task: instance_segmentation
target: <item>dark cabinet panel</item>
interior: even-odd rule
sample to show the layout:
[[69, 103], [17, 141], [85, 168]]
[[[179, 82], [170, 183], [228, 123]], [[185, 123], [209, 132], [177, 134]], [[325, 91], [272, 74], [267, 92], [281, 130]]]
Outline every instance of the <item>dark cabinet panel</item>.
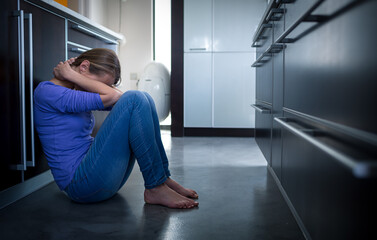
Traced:
[[[286, 130], [282, 130], [283, 141], [282, 170], [281, 183], [300, 218], [304, 224], [312, 239], [375, 239], [377, 236], [374, 230], [374, 218], [377, 209], [375, 204], [377, 199], [374, 190], [377, 183], [376, 179], [363, 179], [355, 177], [352, 171], [335, 159], [304, 139]], [[366, 154], [353, 146], [345, 143], [333, 136], [330, 132], [325, 135], [313, 136], [319, 141], [342, 152], [353, 155], [365, 156]], [[295, 116], [286, 113], [285, 116], [298, 122], [292, 124], [298, 129], [306, 129], [311, 128], [305, 121]], [[377, 157], [372, 155], [368, 157]]]
[[257, 106], [264, 110], [263, 112], [259, 111], [255, 111], [255, 139], [258, 145], [266, 159], [268, 163], [269, 164], [270, 164], [271, 156], [271, 127], [272, 123], [271, 106], [257, 101]]
[[[97, 33], [93, 30], [87, 27], [69, 21], [68, 24], [68, 41], [77, 44], [90, 48], [107, 48], [111, 49], [116, 52], [117, 48], [117, 44], [111, 43], [110, 42], [105, 40], [106, 39], [100, 39], [95, 36], [103, 37], [107, 38], [106, 37], [99, 33]], [[71, 47], [72, 46], [69, 46], [69, 52]], [[110, 39], [109, 37], [109, 40], [114, 41]]]
[[[376, 239], [377, 235], [374, 231], [374, 217], [377, 212], [376, 197], [373, 191], [377, 185], [377, 181], [374, 176], [377, 138], [377, 108], [373, 106], [377, 101], [376, 88], [377, 64], [375, 60], [377, 33], [375, 29], [377, 2], [344, 0], [322, 1], [308, 0], [310, 1], [293, 1], [277, 7], [286, 8], [286, 14], [280, 20], [274, 19], [273, 31], [275, 44], [286, 44], [279, 53], [274, 52], [268, 62], [261, 61], [256, 65], [256, 104], [271, 106], [271, 116], [256, 113], [256, 140], [268, 163], [282, 185], [288, 201], [295, 208], [293, 212], [303, 224], [305, 234], [311, 239]], [[310, 12], [311, 16], [300, 18]], [[271, 138], [268, 144], [267, 135]]]
[[[30, 103], [32, 103], [33, 91], [40, 82], [49, 80], [53, 78], [52, 70], [58, 62], [65, 60], [65, 21], [64, 19], [35, 6], [21, 0], [21, 9], [28, 14], [32, 14], [32, 25], [30, 29], [28, 19], [25, 22], [25, 41], [29, 42], [30, 37], [29, 30], [32, 31], [32, 49], [30, 49], [30, 44], [25, 44], [25, 68], [26, 98], [27, 102], [26, 115], [30, 116], [26, 122], [28, 147], [27, 156], [28, 160], [32, 160], [32, 142], [34, 141], [35, 167], [28, 167], [25, 173], [25, 179], [28, 179], [37, 175], [49, 169], [47, 162], [43, 153], [43, 150], [36, 131], [35, 132], [33, 141], [31, 134], [32, 133], [30, 118], [32, 116]], [[33, 67], [32, 77], [30, 74], [29, 66]], [[33, 79], [33, 84], [30, 86], [30, 77]], [[31, 51], [33, 55], [29, 55]]]
[[[273, 89], [272, 114], [272, 118], [277, 117], [283, 117], [282, 107], [283, 109], [283, 102], [284, 96], [283, 98], [284, 75], [284, 50], [274, 55], [272, 59], [273, 63]], [[271, 166], [278, 178], [281, 179], [281, 153], [282, 149], [281, 144], [281, 130], [279, 125], [274, 121], [272, 123], [272, 128], [271, 132], [272, 136], [271, 147]]]
[[280, 11], [284, 11], [282, 13], [278, 13], [274, 15], [275, 19], [273, 22], [273, 27], [274, 41], [284, 32], [285, 28], [285, 14], [286, 10], [285, 8], [285, 4], [283, 4], [279, 7]]
[[273, 68], [273, 64], [270, 58], [268, 61], [261, 66], [256, 68], [256, 99], [262, 101], [266, 103], [272, 104], [272, 79], [273, 75], [272, 74]]
[[317, 0], [299, 0], [297, 1], [293, 1], [293, 3], [291, 3], [285, 4], [286, 13], [285, 14], [285, 24], [286, 28], [288, 28], [294, 23], [309, 9], [317, 2], [319, 1]]
[[377, 52], [377, 31], [374, 31], [377, 18], [375, 11], [377, 7], [377, 1], [368, 1], [353, 8], [322, 25], [317, 29], [286, 48], [285, 89], [285, 107], [341, 124], [372, 133], [377, 134], [377, 108], [373, 106], [377, 101], [375, 76], [377, 76], [377, 65], [375, 59], [375, 52]]
[[21, 182], [22, 180], [22, 172], [13, 169], [18, 165], [23, 165], [22, 155], [23, 151], [22, 143], [21, 117], [22, 112], [20, 99], [22, 91], [21, 86], [22, 79], [19, 70], [22, 65], [22, 57], [19, 51], [19, 43], [22, 39], [21, 31], [22, 15], [13, 15], [17, 9], [17, 1], [7, 1], [2, 1], [0, 11], [0, 17], [1, 21], [0, 28], [0, 94], [1, 103], [0, 105], [1, 113], [1, 120], [2, 132], [0, 148], [1, 155], [0, 166], [0, 191]]
[[272, 24], [264, 24], [269, 27], [264, 28], [264, 30], [260, 38], [257, 43], [256, 54], [257, 59], [272, 43], [273, 39], [273, 35]]

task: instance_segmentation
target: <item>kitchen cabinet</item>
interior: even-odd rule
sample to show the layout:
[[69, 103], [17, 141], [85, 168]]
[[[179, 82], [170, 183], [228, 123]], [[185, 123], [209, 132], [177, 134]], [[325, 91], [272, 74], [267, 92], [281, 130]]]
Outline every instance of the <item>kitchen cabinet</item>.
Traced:
[[[52, 70], [58, 62], [63, 61], [69, 56], [67, 51], [69, 44], [75, 44], [72, 40], [90, 47], [106, 47], [116, 51], [119, 35], [106, 30], [102, 26], [92, 25], [88, 19], [82, 20], [80, 15], [72, 13], [64, 7], [57, 3], [48, 1], [18, 1], [8, 0], [1, 3], [1, 11], [0, 38], [1, 44], [0, 51], [1, 95], [1, 124], [4, 128], [0, 146], [2, 154], [0, 162], [0, 208], [5, 206], [36, 190], [52, 180], [52, 176], [46, 174], [49, 168], [36, 132], [34, 128], [33, 117], [33, 92], [39, 83], [53, 78]], [[73, 37], [66, 30], [68, 25], [77, 22], [85, 27], [87, 36], [80, 38]], [[79, 36], [82, 32], [74, 36]]]
[[0, 164], [0, 191], [1, 191], [22, 181], [22, 171], [11, 170], [11, 168], [23, 163], [22, 160], [23, 156], [21, 143], [22, 141], [22, 133], [20, 117], [21, 105], [21, 100], [19, 94], [22, 80], [20, 73], [21, 62], [22, 58], [21, 54], [18, 50], [18, 39], [22, 40], [20, 28], [22, 23], [21, 16], [14, 15], [13, 12], [17, 10], [17, 1], [4, 1], [1, 3], [0, 14], [1, 21], [0, 28], [1, 33], [0, 36], [0, 71], [1, 75], [0, 80], [1, 101], [0, 108], [2, 113], [0, 119], [3, 128], [0, 147], [2, 154]]
[[212, 54], [210, 53], [184, 53], [184, 79], [188, 79], [184, 83], [184, 127], [212, 127]]
[[[214, 81], [213, 92], [213, 126], [221, 128], [253, 128], [255, 116], [250, 106], [254, 101], [255, 96], [251, 90], [255, 84], [255, 73], [254, 69], [250, 68], [250, 59], [253, 59], [254, 54], [246, 53], [235, 53], [213, 53], [213, 77]], [[248, 82], [244, 80], [248, 78]]]
[[271, 114], [272, 110], [272, 106], [263, 102], [256, 100], [256, 104], [254, 106], [255, 110], [256, 108], [255, 115], [255, 140], [268, 163], [271, 164], [271, 138], [272, 116]]
[[[377, 212], [376, 197], [373, 191], [377, 185], [377, 131], [376, 124], [377, 110], [373, 105], [377, 100], [375, 92], [377, 85], [375, 79], [377, 68], [374, 53], [377, 49], [374, 43], [377, 39], [377, 32], [373, 24], [377, 21], [374, 11], [377, 7], [376, 1], [313, 1], [271, 1], [260, 23], [253, 40], [253, 46], [257, 47], [257, 58], [253, 65], [256, 69], [257, 92], [256, 97], [256, 140], [268, 163], [268, 167], [307, 239], [376, 239], [373, 218]], [[271, 109], [271, 142], [264, 141], [268, 127], [262, 113], [267, 116]], [[272, 31], [272, 39], [267, 35]], [[266, 84], [265, 79], [271, 79]]]
[[[272, 119], [283, 116], [284, 96], [284, 64], [285, 48], [279, 50], [272, 54], [271, 62], [273, 66], [272, 69], [272, 85], [270, 86], [272, 89]], [[281, 163], [282, 165], [281, 156], [282, 148], [281, 127], [276, 121], [272, 121], [271, 138], [271, 162], [270, 166], [274, 171], [277, 177], [281, 180]], [[273, 31], [274, 39], [276, 39], [284, 32], [285, 28], [285, 14], [280, 14], [275, 16], [275, 18], [272, 23], [273, 27], [272, 26]], [[286, 5], [282, 4], [278, 10], [284, 10]]]
[[[48, 12], [36, 6], [22, 0], [20, 7], [25, 13], [32, 14], [32, 29], [25, 28], [25, 40], [31, 37], [28, 34], [28, 30], [32, 31], [32, 39], [33, 45], [31, 50], [29, 45], [25, 43], [25, 66], [33, 66], [32, 72], [26, 68], [25, 71], [25, 80], [26, 86], [32, 86], [32, 89], [26, 88], [26, 99], [32, 99], [33, 97], [32, 93], [40, 82], [49, 80], [53, 77], [51, 69], [55, 67], [58, 62], [65, 59], [65, 19]], [[35, 161], [34, 167], [28, 168], [25, 172], [25, 180], [29, 179], [49, 169], [47, 162], [43, 153], [43, 150], [36, 131], [34, 135], [27, 138], [27, 143], [32, 143], [27, 145], [28, 159], [32, 159], [31, 152], [33, 152]], [[26, 125], [27, 126], [26, 131], [30, 134], [32, 130], [31, 119], [27, 118]], [[31, 100], [25, 102], [28, 106], [26, 113], [27, 116], [32, 116], [30, 104]], [[30, 81], [34, 81], [32, 85], [30, 85]]]
[[265, 8], [266, 3], [262, 0], [239, 0], [235, 1], [221, 0], [213, 0], [213, 51], [216, 52], [228, 51], [237, 52], [251, 52], [250, 43], [251, 33], [257, 25], [262, 11], [260, 10]]
[[[254, 114], [249, 106], [253, 103], [255, 88], [255, 72], [250, 67], [250, 60], [255, 58], [255, 51], [251, 49], [249, 39], [252, 26], [257, 26], [257, 19], [265, 5], [265, 1], [253, 0], [239, 0], [230, 2], [222, 0], [190, 1], [186, 0], [184, 4], [184, 99], [184, 127], [188, 130], [188, 128], [205, 128], [252, 129], [254, 125]], [[193, 64], [191, 60], [194, 56], [188, 54], [197, 54], [197, 63]], [[205, 81], [199, 83], [199, 79], [207, 78], [211, 78]], [[199, 65], [199, 61], [206, 62], [206, 65]], [[203, 103], [202, 107], [198, 102], [199, 98]], [[201, 55], [205, 58], [200, 61]], [[186, 89], [192, 87], [196, 90]], [[209, 55], [200, 54], [204, 52]], [[194, 124], [193, 119], [196, 119]]]
[[52, 78], [52, 69], [58, 62], [65, 59], [65, 24], [64, 19], [35, 6], [23, 1], [20, 2], [20, 11], [14, 1], [4, 1], [1, 16], [5, 20], [2, 29], [4, 41], [1, 45], [3, 63], [2, 64], [4, 78], [2, 78], [4, 92], [1, 96], [3, 104], [3, 126], [7, 126], [2, 145], [1, 185], [0, 190], [3, 190], [39, 174], [49, 169], [36, 133], [34, 130], [32, 110], [33, 98], [33, 91], [39, 82], [48, 80]]
[[184, 3], [184, 52], [212, 52], [212, 0], [185, 0]]

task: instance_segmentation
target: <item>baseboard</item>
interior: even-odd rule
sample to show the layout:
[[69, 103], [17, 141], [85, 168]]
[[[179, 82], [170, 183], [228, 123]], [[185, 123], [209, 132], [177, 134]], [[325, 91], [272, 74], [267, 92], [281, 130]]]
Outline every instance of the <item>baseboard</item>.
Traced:
[[277, 176], [271, 167], [268, 165], [267, 167], [270, 173], [274, 179], [282, 195], [285, 200], [295, 219], [297, 223], [305, 238], [305, 239], [310, 240], [312, 239], [304, 224], [298, 214], [289, 198], [280, 182], [279, 178]]
[[0, 193], [0, 209], [1, 209], [21, 199], [45, 186], [50, 183], [54, 181], [53, 177], [50, 170], [49, 170], [45, 172], [14, 186], [7, 189], [1, 192]]
[[184, 128], [184, 136], [201, 136], [220, 137], [254, 137], [254, 129], [252, 128]]

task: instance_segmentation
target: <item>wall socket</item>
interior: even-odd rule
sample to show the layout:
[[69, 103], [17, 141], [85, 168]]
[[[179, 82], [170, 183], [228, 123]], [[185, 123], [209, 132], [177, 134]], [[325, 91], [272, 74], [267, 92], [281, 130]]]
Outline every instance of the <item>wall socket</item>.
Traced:
[[130, 80], [138, 80], [138, 74], [136, 73], [130, 73]]

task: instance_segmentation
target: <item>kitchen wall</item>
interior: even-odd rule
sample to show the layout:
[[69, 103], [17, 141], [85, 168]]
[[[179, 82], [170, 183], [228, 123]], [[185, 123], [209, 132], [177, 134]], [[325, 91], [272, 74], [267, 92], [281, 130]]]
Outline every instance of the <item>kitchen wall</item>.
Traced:
[[128, 90], [137, 89], [137, 80], [130, 80], [131, 73], [137, 73], [136, 78], [139, 78], [145, 67], [153, 59], [153, 52], [152, 47], [153, 43], [152, 14], [153, 10], [152, 5], [152, 0], [72, 0], [68, 2], [69, 7], [96, 22], [116, 32], [122, 33], [125, 37], [126, 41], [120, 44], [119, 53], [119, 57], [121, 62], [122, 74], [122, 84], [120, 87], [123, 91]]

